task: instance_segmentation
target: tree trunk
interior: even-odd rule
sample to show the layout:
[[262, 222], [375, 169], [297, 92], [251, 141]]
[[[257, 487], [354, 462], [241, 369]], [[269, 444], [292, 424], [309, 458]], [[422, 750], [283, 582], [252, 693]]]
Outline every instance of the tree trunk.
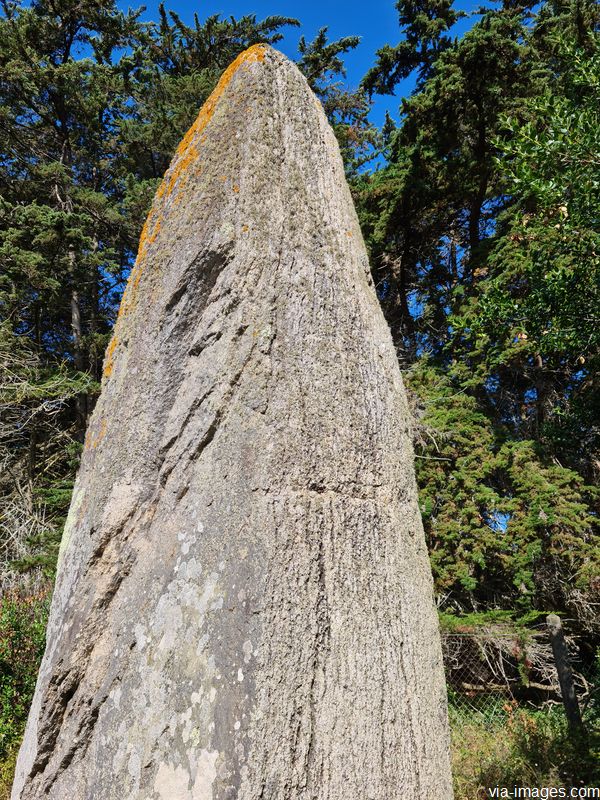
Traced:
[[[67, 252], [67, 259], [69, 280], [71, 329], [73, 340], [73, 362], [76, 370], [83, 372], [86, 368], [83, 344], [83, 331], [78, 283], [76, 254], [74, 246], [69, 242]], [[62, 136], [62, 142], [60, 163], [71, 171], [72, 167], [72, 153], [68, 126], [64, 115], [60, 122], [59, 129]], [[81, 394], [76, 397], [75, 401], [76, 423], [76, 434], [82, 441], [87, 423], [87, 394]], [[58, 206], [63, 212], [73, 213], [73, 202], [68, 187], [62, 188], [57, 180], [54, 187], [54, 191]]]
[[[93, 339], [92, 349], [89, 360], [89, 369], [95, 380], [99, 380], [101, 376], [101, 359], [97, 350], [97, 345], [95, 337], [99, 330], [99, 316], [100, 306], [99, 287], [100, 277], [98, 268], [95, 264], [91, 266], [92, 272], [90, 279], [90, 303], [89, 326], [89, 331]], [[94, 250], [97, 251], [97, 243]]]
[[476, 103], [478, 112], [477, 135], [473, 150], [474, 162], [474, 171], [477, 178], [477, 188], [471, 198], [469, 209], [468, 229], [469, 265], [473, 262], [475, 253], [481, 240], [481, 220], [483, 205], [487, 191], [488, 176], [487, 153], [488, 149], [487, 142], [487, 129], [485, 121], [485, 111], [480, 101]]
[[102, 395], [94, 411], [62, 546], [46, 650], [17, 770], [13, 799], [197, 800], [448, 800], [452, 797], [444, 676], [430, 570], [417, 503], [407, 405], [393, 345], [373, 288], [366, 253], [335, 138], [318, 103], [297, 68], [271, 48], [256, 45], [228, 69], [182, 144], [155, 198], [105, 361]]
[[[73, 357], [75, 368], [80, 372], [85, 371], [86, 365], [83, 344], [83, 333], [79, 293], [76, 285], [75, 258], [74, 250], [70, 247], [69, 254], [69, 261], [72, 286], [70, 303], [71, 317], [71, 327], [73, 338]], [[77, 437], [83, 440], [87, 422], [87, 395], [83, 393], [78, 395], [75, 400]]]

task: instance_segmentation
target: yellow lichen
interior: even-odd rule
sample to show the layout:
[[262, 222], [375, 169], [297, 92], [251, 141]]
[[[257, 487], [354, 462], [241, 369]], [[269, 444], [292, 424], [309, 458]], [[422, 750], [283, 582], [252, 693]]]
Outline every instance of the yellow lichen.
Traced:
[[[201, 109], [195, 121], [185, 135], [177, 150], [171, 166], [157, 190], [153, 205], [141, 232], [136, 260], [125, 289], [117, 317], [117, 324], [135, 305], [144, 262], [148, 246], [154, 242], [159, 234], [163, 217], [159, 210], [165, 200], [172, 192], [176, 184], [180, 182], [178, 193], [174, 200], [177, 205], [181, 199], [181, 190], [187, 179], [190, 167], [198, 158], [197, 142], [203, 143], [207, 136], [202, 134], [213, 115], [217, 104], [231, 80], [240, 67], [263, 61], [268, 49], [267, 45], [259, 44], [251, 47], [239, 55], [225, 71], [221, 77], [216, 87]], [[115, 334], [108, 347], [105, 359], [104, 375], [109, 377], [113, 370], [114, 352], [117, 346], [117, 338]], [[234, 186], [233, 190], [239, 193], [239, 187]], [[227, 176], [223, 176], [222, 180], [227, 180]]]
[[165, 179], [163, 179], [157, 190], [156, 194], [155, 199], [161, 199], [166, 189], [166, 184], [164, 180]]
[[114, 355], [116, 348], [118, 344], [118, 338], [114, 334], [108, 346], [105, 357], [105, 361], [103, 373], [104, 377], [109, 377], [112, 373], [114, 366]]
[[150, 212], [141, 232], [138, 248], [137, 258], [128, 280], [122, 299], [117, 318], [117, 321], [130, 312], [136, 301], [137, 297], [137, 290], [139, 285], [148, 246], [154, 242], [160, 232], [162, 221], [162, 215], [157, 212], [155, 207]]
[[94, 433], [92, 428], [89, 429], [86, 437], [85, 444], [86, 448], [90, 448], [95, 449], [103, 439], [106, 433], [107, 425], [106, 420], [102, 418], [98, 432]]
[[205, 140], [202, 134], [212, 117], [217, 104], [233, 77], [240, 67], [263, 61], [269, 46], [263, 44], [259, 44], [251, 47], [239, 55], [223, 73], [216, 87], [201, 109], [195, 121], [185, 135], [177, 149], [175, 158], [163, 181], [165, 186], [161, 188], [161, 196], [165, 193], [169, 195], [180, 177], [186, 172], [188, 167], [198, 156], [198, 150], [195, 142]]

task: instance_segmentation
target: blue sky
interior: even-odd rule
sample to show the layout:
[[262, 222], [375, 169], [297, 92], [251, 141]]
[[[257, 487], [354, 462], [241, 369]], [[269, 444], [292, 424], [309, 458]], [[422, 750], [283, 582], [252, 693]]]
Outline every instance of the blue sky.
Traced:
[[[322, 26], [328, 26], [330, 40], [350, 35], [359, 35], [362, 43], [346, 57], [348, 86], [355, 88], [366, 71], [373, 64], [375, 51], [386, 43], [396, 44], [399, 38], [399, 28], [394, 0], [372, 0], [368, 2], [353, 0], [326, 0], [320, 3], [313, 0], [217, 0], [206, 3], [202, 0], [167, 0], [166, 6], [179, 14], [185, 22], [191, 23], [195, 11], [202, 20], [213, 14], [238, 17], [248, 14], [255, 14], [260, 19], [274, 14], [296, 18], [301, 22], [301, 28], [284, 28], [285, 38], [278, 46], [287, 55], [292, 58], [297, 57], [297, 42], [302, 34], [310, 41]], [[371, 118], [374, 123], [380, 125], [383, 121], [386, 108], [396, 119], [402, 95], [408, 95], [415, 84], [410, 78], [399, 87], [395, 97], [376, 98]], [[158, 2], [149, 1], [143, 19], [157, 19]], [[472, 0], [460, 0], [454, 5], [469, 12], [481, 4]], [[458, 35], [469, 27], [473, 19], [460, 20], [451, 33]], [[121, 8], [138, 7], [135, 3], [119, 2]]]

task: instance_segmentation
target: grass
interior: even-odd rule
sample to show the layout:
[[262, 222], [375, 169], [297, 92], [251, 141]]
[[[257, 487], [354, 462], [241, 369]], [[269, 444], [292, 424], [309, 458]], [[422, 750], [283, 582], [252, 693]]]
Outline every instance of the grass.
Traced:
[[[588, 706], [585, 717], [588, 734], [586, 739], [573, 738], [568, 731], [562, 707], [557, 705], [541, 710], [527, 709], [496, 695], [488, 695], [479, 706], [464, 707], [464, 697], [451, 693], [449, 709], [452, 733], [452, 759], [456, 800], [482, 800], [489, 797], [487, 789], [495, 786], [564, 787], [583, 785], [600, 785], [600, 699]], [[18, 749], [35, 684], [38, 665], [44, 648], [44, 633], [48, 607], [48, 591], [27, 597], [8, 592], [0, 601], [0, 800], [9, 800]]]
[[10, 795], [15, 769], [19, 744], [16, 740], [5, 752], [0, 762], [0, 800], [10, 800]]
[[466, 712], [450, 706], [452, 736], [452, 759], [456, 800], [482, 800], [489, 797], [487, 788], [512, 786], [547, 787], [596, 786], [600, 784], [600, 743], [595, 719], [591, 713], [587, 717], [588, 733], [587, 738], [573, 737], [568, 731], [562, 707], [556, 706], [542, 710], [528, 710], [507, 702], [503, 717], [496, 714], [492, 720], [481, 713]]

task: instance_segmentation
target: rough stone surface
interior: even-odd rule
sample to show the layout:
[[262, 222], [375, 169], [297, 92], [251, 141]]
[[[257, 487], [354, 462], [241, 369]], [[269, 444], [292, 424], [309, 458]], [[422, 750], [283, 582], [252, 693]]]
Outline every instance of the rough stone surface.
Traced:
[[231, 66], [185, 138], [155, 198], [106, 360], [102, 393], [91, 423], [64, 539], [45, 655], [18, 767], [12, 800], [449, 800], [451, 796], [444, 683], [430, 571], [416, 499], [408, 413], [394, 349], [371, 282], [365, 250], [335, 139], [320, 107], [298, 70], [278, 52], [261, 45], [250, 49]]

